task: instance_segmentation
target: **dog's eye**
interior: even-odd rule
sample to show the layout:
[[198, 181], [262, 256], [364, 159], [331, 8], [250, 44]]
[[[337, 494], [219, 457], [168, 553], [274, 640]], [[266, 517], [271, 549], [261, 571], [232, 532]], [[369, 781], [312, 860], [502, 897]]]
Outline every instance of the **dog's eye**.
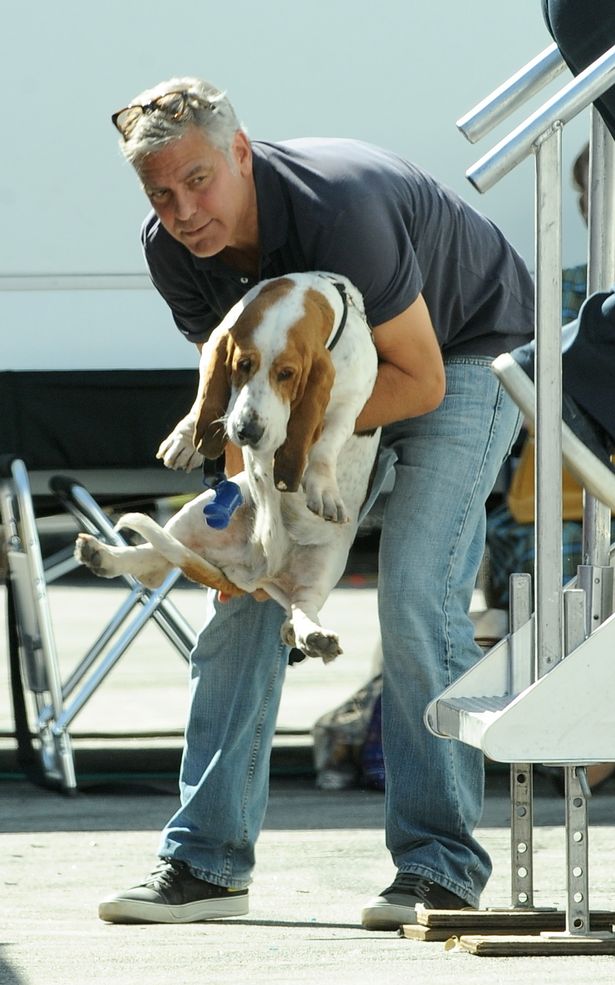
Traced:
[[252, 363], [250, 358], [245, 357], [238, 360], [237, 369], [241, 372], [246, 374], [250, 372]]
[[279, 382], [283, 382], [292, 378], [294, 374], [293, 368], [285, 368], [277, 372], [277, 378]]

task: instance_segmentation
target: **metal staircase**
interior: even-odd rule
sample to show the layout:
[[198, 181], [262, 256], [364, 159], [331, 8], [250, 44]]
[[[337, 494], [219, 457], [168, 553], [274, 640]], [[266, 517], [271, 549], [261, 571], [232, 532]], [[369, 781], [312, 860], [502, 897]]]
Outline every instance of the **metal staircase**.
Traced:
[[[461, 946], [475, 954], [615, 953], [614, 914], [595, 914], [589, 908], [587, 779], [584, 768], [590, 763], [615, 761], [615, 624], [610, 516], [615, 507], [615, 475], [594, 456], [561, 420], [561, 148], [563, 127], [615, 82], [615, 45], [538, 109], [471, 167], [466, 176], [480, 192], [485, 192], [532, 154], [536, 163], [536, 387], [508, 353], [495, 360], [493, 369], [536, 433], [536, 582], [533, 591], [529, 575], [511, 576], [510, 634], [426, 708], [426, 726], [437, 736], [455, 739], [481, 749], [492, 760], [511, 763], [511, 906], [509, 910], [476, 912], [470, 938], [450, 913], [449, 936], [460, 934]], [[532, 769], [537, 762], [565, 766], [567, 905], [556, 931], [552, 912], [533, 908]], [[589, 247], [588, 293], [609, 287], [615, 280], [615, 187], [614, 142], [596, 111], [591, 107]], [[556, 47], [552, 44], [457, 123], [468, 140], [475, 142], [566, 68]], [[573, 582], [561, 588], [562, 531], [561, 486], [562, 459], [584, 487], [583, 561]], [[441, 917], [426, 911], [418, 919], [427, 929], [424, 936], [405, 927], [406, 936], [429, 940], [428, 926], [441, 926]], [[521, 937], [518, 930], [520, 913], [529, 916]]]

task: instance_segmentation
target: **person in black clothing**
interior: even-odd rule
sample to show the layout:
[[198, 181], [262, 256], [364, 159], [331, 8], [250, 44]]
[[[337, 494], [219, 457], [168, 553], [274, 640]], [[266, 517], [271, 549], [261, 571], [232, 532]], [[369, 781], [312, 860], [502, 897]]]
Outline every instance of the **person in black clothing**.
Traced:
[[[577, 75], [615, 44], [615, 4], [610, 0], [542, 0], [543, 15], [547, 26], [561, 53], [574, 75]], [[611, 134], [615, 138], [615, 85], [604, 93], [595, 103]]]

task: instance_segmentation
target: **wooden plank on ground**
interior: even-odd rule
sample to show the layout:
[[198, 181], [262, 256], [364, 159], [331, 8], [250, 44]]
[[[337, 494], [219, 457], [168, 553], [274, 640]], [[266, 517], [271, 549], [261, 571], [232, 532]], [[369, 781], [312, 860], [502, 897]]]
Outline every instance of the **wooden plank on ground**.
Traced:
[[581, 937], [574, 935], [565, 935], [554, 937], [547, 934], [538, 936], [522, 935], [498, 935], [480, 936], [462, 935], [456, 943], [459, 948], [475, 955], [488, 957], [580, 955], [592, 955], [615, 954], [615, 935], [600, 937]]
[[[403, 925], [400, 930], [402, 936], [407, 939], [419, 941], [443, 941], [462, 936], [505, 936], [522, 937], [539, 935], [543, 932], [564, 932], [566, 927], [566, 912], [553, 909], [533, 910], [473, 910], [469, 909], [448, 911], [432, 910], [417, 906], [417, 924]], [[591, 911], [590, 916], [591, 931], [610, 934], [615, 924], [615, 911]]]

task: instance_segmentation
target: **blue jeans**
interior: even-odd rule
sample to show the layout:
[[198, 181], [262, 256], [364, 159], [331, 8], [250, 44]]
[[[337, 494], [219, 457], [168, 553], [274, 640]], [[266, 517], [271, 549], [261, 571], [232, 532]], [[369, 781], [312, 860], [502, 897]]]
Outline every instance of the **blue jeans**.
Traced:
[[[485, 503], [521, 423], [518, 411], [490, 371], [488, 357], [465, 357], [447, 361], [447, 395], [436, 412], [386, 427], [383, 437], [384, 452], [396, 458], [396, 481], [385, 508], [379, 562], [379, 599], [384, 665], [383, 704], [383, 743], [387, 775], [386, 804], [387, 845], [398, 869], [427, 876], [475, 905], [490, 873], [489, 857], [472, 836], [483, 807], [483, 753], [459, 742], [432, 737], [422, 721], [426, 704], [480, 657], [468, 612], [485, 542]], [[269, 759], [288, 651], [280, 642], [279, 631], [284, 615], [277, 603], [241, 598], [221, 606], [210, 598], [210, 616], [192, 656], [192, 699], [181, 773], [181, 806], [164, 831], [160, 854], [185, 860], [195, 874], [222, 886], [246, 887], [250, 882], [256, 842], [267, 806]]]

